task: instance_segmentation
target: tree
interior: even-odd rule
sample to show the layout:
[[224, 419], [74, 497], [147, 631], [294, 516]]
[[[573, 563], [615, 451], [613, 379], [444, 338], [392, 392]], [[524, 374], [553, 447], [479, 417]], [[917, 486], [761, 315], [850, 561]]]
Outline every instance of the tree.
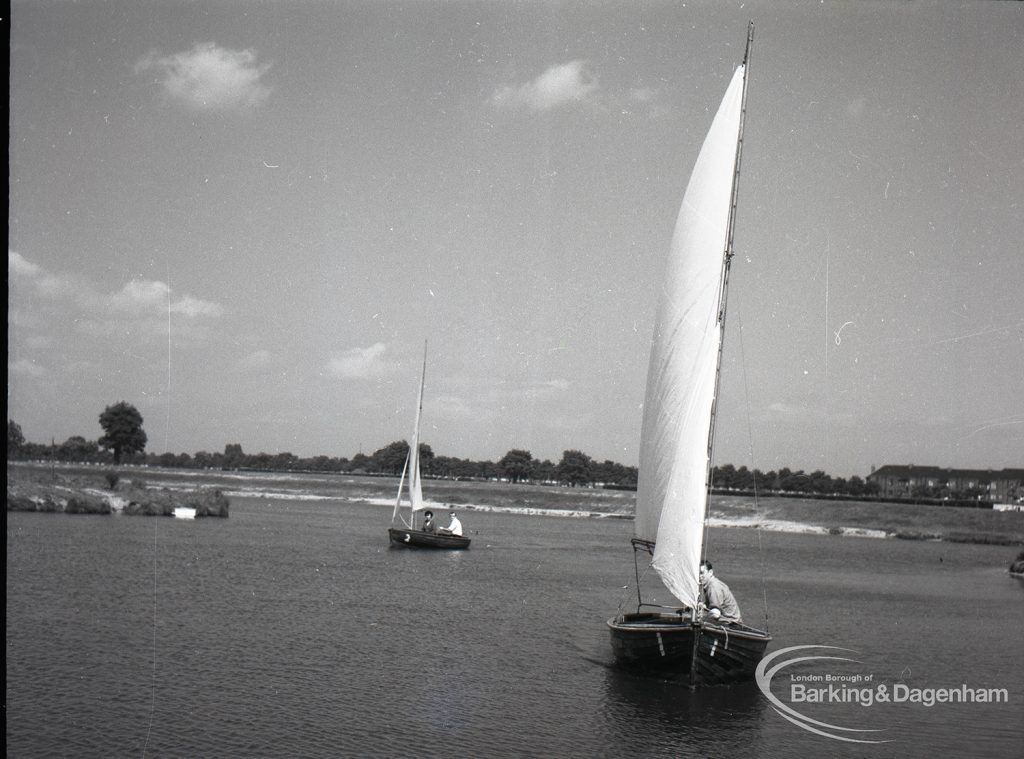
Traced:
[[529, 451], [518, 449], [513, 449], [508, 451], [505, 455], [498, 463], [507, 479], [513, 483], [517, 483], [523, 480], [529, 479], [534, 469], [534, 461], [532, 455]]
[[409, 450], [409, 446], [407, 442], [403, 440], [392, 442], [387, 446], [376, 451], [372, 454], [372, 459], [377, 469], [382, 472], [396, 475], [400, 474], [405, 465]]
[[9, 455], [18, 453], [25, 443], [25, 439], [20, 426], [14, 421], [9, 419], [8, 426], [8, 439], [7, 448]]
[[125, 455], [130, 456], [144, 451], [148, 439], [142, 428], [143, 418], [138, 410], [130, 404], [122, 401], [105, 409], [99, 416], [99, 421], [105, 433], [97, 442], [100, 447], [113, 451], [115, 465], [119, 464]]
[[[403, 440], [394, 442], [385, 447], [374, 452], [372, 456], [372, 461], [380, 472], [399, 475], [405, 467], [409, 451], [409, 443]], [[435, 456], [429, 445], [420, 442], [418, 447], [421, 467], [421, 473], [427, 473], [431, 471], [430, 465]]]
[[560, 480], [574, 487], [592, 482], [592, 473], [593, 461], [589, 456], [578, 450], [566, 450], [557, 468], [557, 473]]
[[96, 442], [88, 441], [80, 436], [72, 436], [61, 444], [57, 452], [57, 457], [62, 460], [82, 462], [83, 461], [94, 461], [98, 457], [99, 451], [99, 447]]
[[223, 456], [223, 461], [222, 465], [224, 469], [237, 469], [245, 464], [245, 456], [241, 444], [236, 443], [232, 444], [226, 444]]

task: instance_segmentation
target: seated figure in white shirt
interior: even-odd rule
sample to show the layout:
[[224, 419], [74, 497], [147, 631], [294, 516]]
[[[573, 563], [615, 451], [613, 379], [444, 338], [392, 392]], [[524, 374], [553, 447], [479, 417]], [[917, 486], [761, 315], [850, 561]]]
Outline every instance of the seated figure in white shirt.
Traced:
[[450, 514], [451, 521], [446, 527], [440, 528], [440, 532], [458, 536], [463, 536], [463, 529], [461, 523], [453, 510]]

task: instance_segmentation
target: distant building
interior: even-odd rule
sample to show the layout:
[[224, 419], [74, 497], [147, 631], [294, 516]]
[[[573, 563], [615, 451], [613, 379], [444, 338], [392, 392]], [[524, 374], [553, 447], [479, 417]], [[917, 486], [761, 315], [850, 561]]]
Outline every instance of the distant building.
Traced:
[[867, 481], [878, 486], [879, 494], [886, 497], [908, 498], [924, 494], [940, 497], [958, 494], [971, 494], [981, 500], [987, 500], [996, 503], [1018, 503], [1024, 501], [1024, 469], [982, 470], [958, 469], [909, 465], [884, 465], [867, 476]]

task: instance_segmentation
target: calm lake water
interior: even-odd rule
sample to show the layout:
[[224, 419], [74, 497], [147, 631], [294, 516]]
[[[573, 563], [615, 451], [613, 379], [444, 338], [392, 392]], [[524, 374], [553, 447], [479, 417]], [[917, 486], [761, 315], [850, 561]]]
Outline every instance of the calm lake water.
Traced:
[[630, 521], [474, 512], [461, 514], [474, 545], [466, 552], [419, 552], [387, 547], [388, 507], [332, 500], [295, 500], [280, 492], [269, 497], [234, 497], [227, 521], [14, 513], [7, 514], [6, 735], [8, 756], [300, 757], [333, 756], [783, 757], [828, 755], [844, 757], [1024, 756], [1024, 584], [1006, 573], [1016, 548], [761, 532], [738, 528], [712, 530], [711, 558], [739, 599], [747, 622], [761, 625], [766, 601], [774, 651], [801, 645], [845, 647], [858, 662], [811, 661], [791, 666], [772, 680], [772, 691], [788, 705], [793, 674], [814, 679], [838, 672], [870, 677], [869, 684], [922, 689], [1005, 689], [1009, 703], [791, 703], [806, 716], [831, 725], [879, 732], [830, 734], [889, 742], [859, 745], [816, 734], [783, 718], [755, 685], [700, 690], [620, 672], [613, 666], [605, 620], [634, 598]]

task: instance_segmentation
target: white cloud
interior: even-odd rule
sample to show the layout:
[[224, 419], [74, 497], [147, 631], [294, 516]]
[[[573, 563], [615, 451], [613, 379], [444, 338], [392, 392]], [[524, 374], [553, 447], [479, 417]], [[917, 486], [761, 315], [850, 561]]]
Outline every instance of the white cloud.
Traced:
[[527, 385], [512, 393], [513, 395], [522, 398], [539, 400], [562, 394], [569, 390], [571, 385], [569, 381], [565, 379], [552, 379]]
[[185, 295], [177, 301], [171, 303], [170, 310], [173, 313], [182, 314], [188, 317], [193, 318], [203, 316], [218, 317], [224, 315], [224, 308], [218, 304], [198, 299], [188, 295]]
[[498, 107], [511, 108], [524, 108], [536, 111], [547, 111], [564, 105], [583, 102], [599, 89], [597, 79], [587, 71], [585, 61], [576, 60], [567, 63], [550, 67], [533, 81], [517, 86], [505, 86], [497, 90], [491, 97], [491, 102]]
[[9, 276], [15, 276], [34, 277], [41, 272], [41, 268], [37, 265], [32, 263], [16, 252], [9, 250]]
[[9, 365], [9, 372], [13, 374], [36, 378], [44, 376], [47, 372], [44, 368], [33, 361], [26, 359], [19, 359]]
[[165, 306], [169, 290], [166, 284], [158, 281], [135, 280], [126, 284], [121, 291], [112, 295], [109, 300], [110, 305], [116, 310], [128, 312], [140, 312], [149, 311]]
[[377, 343], [366, 348], [353, 348], [334, 358], [328, 363], [328, 371], [333, 375], [344, 378], [364, 378], [381, 376], [387, 372], [387, 366], [384, 360], [386, 346], [382, 343]]
[[150, 53], [135, 65], [135, 73], [155, 72], [157, 81], [171, 98], [198, 110], [221, 110], [257, 106], [269, 96], [271, 89], [260, 80], [269, 68], [269, 64], [257, 65], [256, 53], [249, 49], [238, 51], [220, 47], [211, 42], [197, 44], [191, 50], [166, 56]]
[[168, 311], [193, 319], [204, 317], [221, 317], [226, 311], [221, 305], [186, 294], [169, 300], [172, 292], [166, 283], [153, 280], [131, 280], [120, 291], [110, 294], [101, 292], [95, 285], [75, 275], [64, 273], [54, 274], [13, 251], [9, 251], [9, 275], [19, 281], [27, 281], [30, 291], [51, 301], [64, 301], [78, 310], [77, 316], [83, 320], [121, 318], [125, 316], [166, 317]]
[[38, 293], [48, 297], [56, 297], [69, 292], [73, 292], [75, 285], [70, 279], [55, 276], [45, 271], [42, 267], [33, 263], [17, 252], [9, 250], [9, 280], [16, 279], [29, 281]]
[[174, 314], [180, 314], [190, 318], [203, 316], [218, 317], [224, 314], [224, 308], [215, 303], [201, 300], [189, 295], [185, 295], [176, 300], [169, 300], [170, 289], [165, 282], [150, 280], [133, 280], [125, 285], [120, 292], [116, 293], [109, 298], [109, 303], [115, 310], [132, 314], [165, 314], [169, 311]]

